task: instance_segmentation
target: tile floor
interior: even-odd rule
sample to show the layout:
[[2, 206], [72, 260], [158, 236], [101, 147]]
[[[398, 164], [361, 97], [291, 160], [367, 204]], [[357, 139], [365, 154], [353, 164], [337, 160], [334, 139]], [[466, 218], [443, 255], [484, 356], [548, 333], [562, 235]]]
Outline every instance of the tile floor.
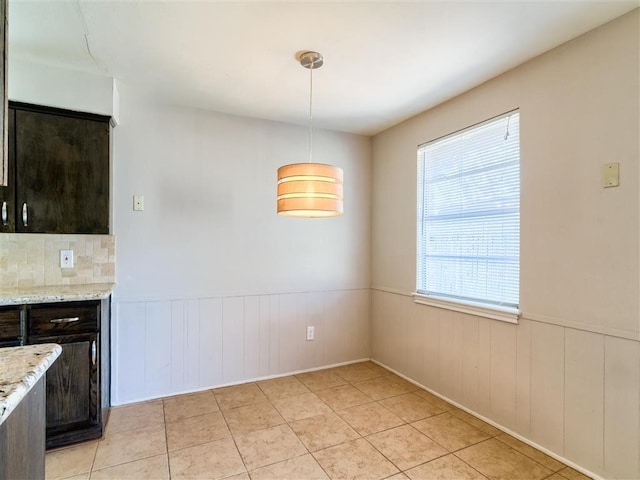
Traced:
[[365, 362], [335, 368], [112, 408], [104, 439], [50, 451], [46, 456], [46, 478], [99, 479], [306, 479], [509, 479], [585, 480], [585, 476], [370, 362]]

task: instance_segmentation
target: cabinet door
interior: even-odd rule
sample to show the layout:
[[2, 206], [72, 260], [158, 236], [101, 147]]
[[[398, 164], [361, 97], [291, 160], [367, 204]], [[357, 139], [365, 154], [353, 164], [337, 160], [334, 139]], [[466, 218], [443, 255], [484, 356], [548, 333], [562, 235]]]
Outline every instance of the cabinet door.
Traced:
[[21, 333], [21, 307], [17, 306], [9, 306], [5, 307], [0, 307], [0, 347], [12, 346], [16, 346], [20, 345], [22, 336]]
[[7, 186], [0, 186], [0, 207], [2, 214], [0, 217], [0, 232], [5, 233], [15, 232], [15, 214], [16, 210], [15, 193], [15, 143], [13, 135], [15, 131], [15, 109], [9, 109], [7, 121], [10, 136], [8, 144], [7, 163], [8, 167], [7, 174]]
[[61, 344], [63, 352], [47, 373], [47, 384], [46, 388], [47, 398], [46, 416], [48, 429], [70, 424], [85, 423], [91, 423], [97, 421], [96, 412], [97, 400], [95, 396], [97, 367], [92, 361], [92, 349], [97, 348], [97, 338], [93, 336], [81, 341], [76, 341]]
[[[72, 117], [59, 114], [16, 109], [15, 125], [16, 155], [16, 232], [107, 234], [109, 229], [109, 125], [106, 121]], [[26, 222], [22, 221], [25, 209]]]
[[[100, 425], [98, 368], [99, 362], [99, 343], [97, 334], [39, 338], [29, 343], [59, 343], [62, 348], [62, 353], [47, 372], [46, 379], [46, 408], [47, 448], [72, 442], [77, 439], [95, 438], [101, 436], [101, 429], [92, 429]], [[95, 434], [86, 435], [92, 430]]]

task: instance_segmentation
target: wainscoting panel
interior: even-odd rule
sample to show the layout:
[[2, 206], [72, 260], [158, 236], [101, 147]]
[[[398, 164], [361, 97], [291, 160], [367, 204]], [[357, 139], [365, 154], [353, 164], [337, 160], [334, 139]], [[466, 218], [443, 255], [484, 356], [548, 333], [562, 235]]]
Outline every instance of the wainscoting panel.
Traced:
[[533, 322], [532, 326], [531, 385], [531, 436], [532, 440], [549, 448], [560, 455], [564, 455], [564, 418], [565, 414], [564, 393], [565, 378], [564, 359], [564, 341], [565, 327]]
[[604, 336], [578, 330], [566, 329], [565, 338], [565, 455], [574, 458], [591, 458], [592, 464], [598, 467], [598, 471], [602, 471], [603, 467], [604, 413]]
[[[372, 293], [372, 359], [484, 418], [507, 431], [588, 473], [607, 478], [630, 479], [640, 477], [640, 342], [522, 318], [517, 325], [415, 304], [411, 296], [375, 289]], [[418, 356], [414, 350], [419, 347], [422, 353]]]
[[491, 361], [490, 399], [491, 411], [490, 416], [497, 422], [513, 431], [516, 426], [516, 393], [517, 385], [516, 381], [517, 365], [516, 352], [517, 344], [516, 340], [517, 332], [517, 326], [513, 324], [488, 320], [490, 324], [490, 343]]
[[[462, 331], [462, 343], [464, 347], [461, 353], [462, 366], [461, 385], [461, 401], [472, 409], [477, 411], [478, 405], [479, 383], [479, 373], [478, 369], [479, 361], [479, 318], [465, 314], [465, 321], [460, 323], [465, 327]], [[420, 308], [420, 305], [415, 306]]]
[[636, 341], [612, 337], [605, 337], [604, 349], [604, 469], [611, 477], [624, 479], [640, 478], [640, 408], [640, 349]]
[[[340, 291], [190, 299], [135, 301], [114, 299], [112, 339], [112, 404], [117, 405], [247, 381], [363, 359], [370, 357], [370, 289]], [[315, 341], [306, 341], [306, 326], [315, 326]]]

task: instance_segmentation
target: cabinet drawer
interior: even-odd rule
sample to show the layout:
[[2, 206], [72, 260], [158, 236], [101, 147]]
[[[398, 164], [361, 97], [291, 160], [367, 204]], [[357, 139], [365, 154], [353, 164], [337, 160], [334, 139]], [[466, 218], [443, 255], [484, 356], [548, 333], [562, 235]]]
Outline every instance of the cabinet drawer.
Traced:
[[51, 304], [41, 304], [28, 307], [28, 322], [29, 336], [40, 335], [65, 335], [88, 332], [97, 332], [99, 323], [100, 301], [94, 302], [70, 302]]
[[4, 345], [7, 342], [19, 342], [20, 336], [20, 308], [9, 307], [0, 309], [0, 344]]

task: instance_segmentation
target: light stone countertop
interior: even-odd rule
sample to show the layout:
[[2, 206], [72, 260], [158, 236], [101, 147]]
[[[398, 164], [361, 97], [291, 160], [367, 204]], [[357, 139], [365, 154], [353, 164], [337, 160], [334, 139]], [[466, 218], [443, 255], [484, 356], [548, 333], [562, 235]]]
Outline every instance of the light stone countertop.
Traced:
[[60, 285], [43, 286], [22, 288], [18, 287], [10, 288], [0, 288], [0, 306], [7, 305], [13, 305], [56, 302], [71, 301], [96, 300], [107, 298], [113, 291], [115, 284], [111, 283], [104, 283], [102, 284]]
[[2, 424], [10, 414], [14, 410], [62, 352], [61, 346], [56, 344], [40, 344], [18, 347], [8, 347], [0, 349], [0, 424]]

